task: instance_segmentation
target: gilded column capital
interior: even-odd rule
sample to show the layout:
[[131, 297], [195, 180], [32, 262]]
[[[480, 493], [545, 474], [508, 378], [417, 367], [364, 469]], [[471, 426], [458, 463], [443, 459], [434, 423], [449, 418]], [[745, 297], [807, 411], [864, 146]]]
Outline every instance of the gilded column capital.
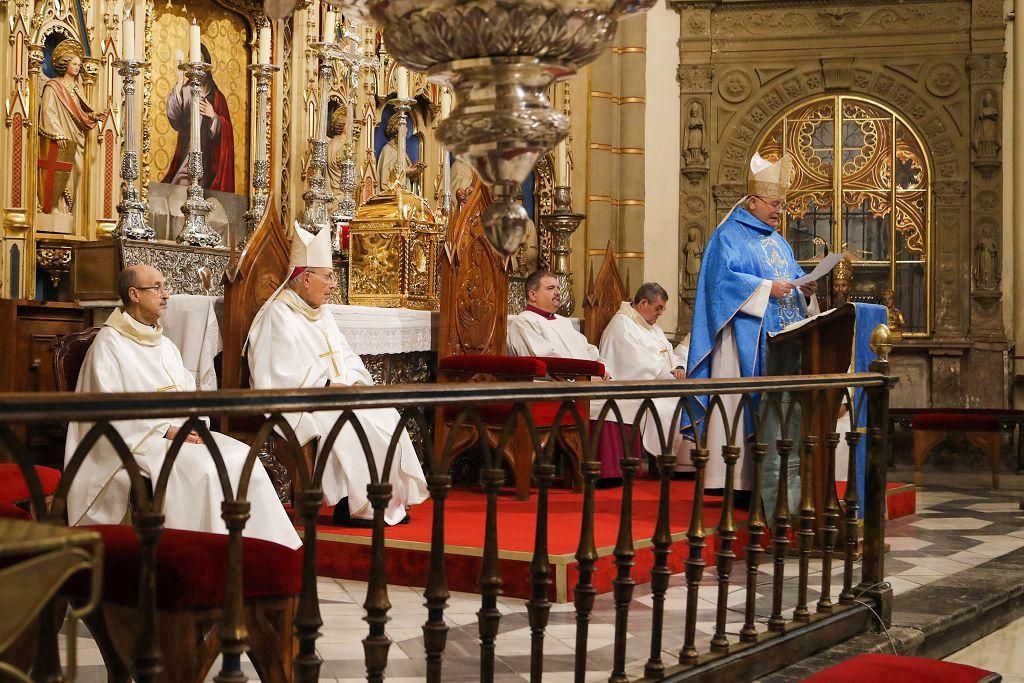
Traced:
[[100, 60], [94, 57], [82, 57], [82, 75], [83, 83], [86, 87], [90, 87], [96, 83], [99, 70]]
[[30, 44], [28, 48], [28, 72], [32, 75], [38, 75], [41, 65], [44, 60], [44, 46], [41, 44]]

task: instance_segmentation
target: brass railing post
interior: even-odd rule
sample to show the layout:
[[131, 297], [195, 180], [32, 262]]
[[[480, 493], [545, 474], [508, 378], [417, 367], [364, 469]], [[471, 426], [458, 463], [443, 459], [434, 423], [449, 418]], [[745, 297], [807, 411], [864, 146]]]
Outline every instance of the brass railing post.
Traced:
[[543, 665], [544, 639], [551, 605], [548, 596], [549, 587], [552, 583], [550, 575], [550, 561], [548, 551], [548, 507], [549, 489], [554, 478], [556, 469], [553, 463], [545, 461], [542, 453], [537, 453], [534, 471], [538, 486], [537, 499], [537, 514], [533, 556], [530, 564], [531, 586], [531, 598], [526, 604], [531, 635], [531, 653], [530, 676], [531, 683], [541, 683], [543, 676]]
[[390, 642], [385, 630], [391, 604], [388, 597], [386, 572], [384, 531], [385, 527], [384, 513], [392, 494], [392, 484], [388, 482], [368, 484], [367, 489], [368, 497], [373, 510], [373, 523], [371, 547], [371, 561], [364, 607], [366, 614], [364, 618], [370, 628], [366, 638], [362, 640], [367, 671], [367, 680], [371, 683], [383, 683]]
[[[497, 607], [497, 598], [501, 591], [502, 582], [498, 557], [497, 500], [499, 490], [504, 481], [504, 471], [496, 467], [488, 467], [481, 471], [481, 479], [486, 499], [486, 511], [483, 554], [479, 582], [481, 597], [481, 609], [477, 612], [480, 643], [480, 680], [488, 683], [494, 679], [495, 643], [499, 628], [501, 615]], [[493, 457], [500, 458], [502, 454], [496, 453]]]
[[[750, 448], [753, 465], [753, 475], [750, 505], [750, 514], [748, 518], [748, 543], [745, 550], [747, 565], [747, 579], [744, 624], [740, 632], [740, 642], [757, 642], [757, 630], [754, 624], [756, 608], [758, 570], [762, 554], [761, 540], [766, 530], [766, 521], [763, 510], [762, 499], [763, 473], [763, 461], [767, 453], [767, 444], [762, 442], [754, 442]], [[762, 398], [762, 403], [771, 399], [766, 396]], [[768, 411], [764, 410], [762, 415], [767, 416]]]
[[615, 627], [613, 653], [613, 667], [608, 683], [625, 683], [630, 679], [625, 675], [627, 630], [630, 604], [632, 599], [635, 582], [631, 574], [635, 556], [632, 532], [633, 485], [639, 466], [639, 460], [632, 456], [633, 449], [640, 438], [640, 431], [634, 428], [628, 437], [622, 436], [626, 446], [626, 455], [621, 461], [623, 483], [618, 534], [616, 545], [613, 552], [617, 569], [616, 577], [612, 581], [615, 606]]
[[788, 495], [788, 487], [789, 457], [795, 443], [790, 439], [780, 439], [776, 442], [779, 458], [779, 476], [775, 509], [773, 513], [774, 519], [774, 531], [772, 536], [773, 558], [772, 606], [768, 626], [770, 631], [783, 632], [786, 622], [782, 614], [782, 597], [785, 574], [785, 562], [789, 542], [788, 533], [791, 528]]
[[590, 620], [596, 593], [592, 580], [593, 571], [598, 557], [594, 538], [595, 487], [601, 471], [601, 464], [592, 457], [582, 462], [583, 490], [582, 513], [580, 539], [575, 557], [578, 566], [579, 576], [574, 592], [575, 618], [576, 622], [574, 676], [576, 683], [585, 682], [587, 660], [587, 646]]
[[[833, 603], [831, 597], [831, 584], [832, 564], [838, 532], [839, 506], [836, 494], [835, 469], [835, 453], [841, 437], [838, 433], [833, 432], [826, 435], [825, 440], [827, 451], [827, 460], [825, 476], [826, 488], [824, 502], [822, 540], [822, 576], [821, 591], [816, 609], [817, 613], [830, 613], [833, 609]], [[855, 460], [856, 453], [850, 452], [849, 458]]]
[[316, 581], [316, 519], [323, 500], [322, 491], [318, 488], [309, 488], [296, 495], [296, 506], [303, 522], [304, 538], [302, 575], [298, 609], [294, 620], [295, 634], [298, 641], [298, 654], [294, 657], [293, 666], [297, 680], [301, 683], [313, 683], [318, 680], [322, 661], [316, 651], [316, 641], [321, 635], [319, 630], [323, 623], [320, 614]]
[[706, 546], [705, 540], [706, 534], [703, 524], [703, 496], [706, 466], [709, 460], [709, 450], [703, 447], [695, 447], [692, 451], [691, 460], [695, 469], [694, 492], [690, 522], [687, 533], [689, 554], [684, 564], [687, 587], [684, 630], [684, 642], [679, 656], [681, 664], [696, 664], [699, 654], [696, 648], [696, 626], [700, 586], [705, 566], [703, 552]]
[[141, 549], [139, 592], [140, 629], [136, 639], [133, 651], [133, 668], [136, 680], [140, 683], [152, 683], [163, 670], [160, 661], [161, 655], [157, 644], [156, 631], [156, 547], [163, 529], [164, 517], [160, 512], [138, 511], [135, 515], [134, 525], [139, 536]]
[[451, 475], [431, 473], [428, 482], [433, 508], [430, 561], [426, 589], [424, 595], [429, 618], [423, 627], [428, 683], [442, 683], [442, 674], [443, 654], [446, 646], [448, 627], [444, 619], [444, 614], [450, 594], [448, 589], [445, 565], [444, 537], [444, 519], [445, 503], [451, 484]]
[[891, 349], [891, 334], [887, 326], [881, 325], [872, 333], [871, 346], [878, 358], [870, 365], [870, 371], [884, 375], [889, 379], [883, 386], [866, 387], [867, 409], [867, 459], [865, 477], [864, 510], [864, 549], [862, 565], [862, 583], [857, 592], [875, 601], [877, 610], [885, 627], [891, 625], [893, 591], [891, 587], [885, 580], [884, 555], [887, 473], [890, 444], [889, 439], [889, 393], [895, 382], [891, 377], [888, 356]]
[[676, 463], [676, 457], [672, 450], [673, 439], [669, 439], [668, 451], [659, 455], [658, 460], [660, 478], [657, 519], [652, 539], [654, 561], [651, 570], [652, 619], [650, 656], [644, 670], [645, 678], [662, 678], [665, 667], [662, 658], [665, 596], [669, 585], [671, 574], [668, 563], [672, 541], [670, 525], [670, 503], [672, 471]]
[[220, 630], [222, 659], [222, 667], [214, 679], [216, 683], [246, 682], [246, 677], [241, 670], [241, 656], [245, 652], [248, 635], [244, 615], [243, 601], [242, 532], [249, 515], [250, 505], [248, 501], [224, 500], [222, 504], [223, 515], [229, 535], [227, 551], [227, 563], [225, 601], [223, 620]]
[[809, 568], [814, 542], [815, 513], [813, 489], [814, 468], [813, 464], [818, 441], [818, 436], [804, 434], [801, 440], [800, 455], [801, 497], [799, 509], [799, 528], [797, 532], [799, 553], [798, 578], [798, 599], [793, 615], [794, 620], [805, 622], [809, 620], [808, 599]]

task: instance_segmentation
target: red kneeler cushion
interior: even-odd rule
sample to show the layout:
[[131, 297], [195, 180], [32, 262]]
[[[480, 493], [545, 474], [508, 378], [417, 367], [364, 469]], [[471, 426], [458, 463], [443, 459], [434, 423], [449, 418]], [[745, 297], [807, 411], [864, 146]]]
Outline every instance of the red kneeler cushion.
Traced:
[[999, 417], [980, 411], [976, 412], [969, 410], [962, 411], [954, 410], [938, 411], [915, 415], [911, 421], [911, 429], [918, 430], [949, 431], [964, 432], [992, 432], [1001, 430], [1001, 423]]
[[494, 355], [471, 355], [448, 356], [439, 362], [439, 369], [460, 372], [512, 375], [524, 375], [530, 377], [545, 377], [548, 371], [547, 367], [541, 360], [531, 357], [502, 356]]
[[[27, 501], [30, 497], [28, 485], [22, 474], [18, 465], [13, 463], [0, 463], [0, 501], [11, 502]], [[35, 466], [34, 468], [45, 496], [51, 495], [55, 492], [61, 477], [61, 472], [53, 468], [42, 466]]]
[[[556, 415], [562, 404], [560, 401], [543, 401], [527, 404], [536, 427], [549, 427], [553, 425]], [[503, 425], [514, 407], [514, 403], [504, 402], [496, 403], [482, 403], [476, 406], [484, 422], [490, 425]], [[575, 421], [568, 407], [562, 419], [561, 425], [574, 425]], [[589, 421], [589, 411], [576, 404], [584, 425]]]
[[[157, 607], [162, 609], [209, 608], [223, 606], [225, 598], [226, 564], [228, 535], [169, 529], [164, 529], [157, 544], [156, 595]], [[243, 597], [247, 598], [294, 596], [300, 592], [303, 554], [301, 548], [295, 550], [261, 539], [243, 538]], [[140, 567], [140, 543], [134, 528], [129, 525], [99, 525], [76, 527], [101, 533], [104, 546], [103, 601], [135, 606], [138, 602]], [[61, 593], [83, 598], [88, 595], [88, 576], [79, 572]]]
[[570, 358], [548, 357], [539, 357], [538, 360], [542, 361], [547, 367], [549, 374], [557, 374], [574, 375], [586, 377], [603, 377], [605, 373], [605, 367], [601, 362], [589, 360]]
[[3, 501], [0, 501], [0, 517], [17, 519], [30, 520], [31, 516], [28, 512], [15, 504]]
[[971, 666], [926, 658], [883, 654], [863, 654], [804, 679], [804, 683], [864, 683], [872, 681], [883, 681], [887, 683], [977, 683], [1000, 680], [995, 673]]

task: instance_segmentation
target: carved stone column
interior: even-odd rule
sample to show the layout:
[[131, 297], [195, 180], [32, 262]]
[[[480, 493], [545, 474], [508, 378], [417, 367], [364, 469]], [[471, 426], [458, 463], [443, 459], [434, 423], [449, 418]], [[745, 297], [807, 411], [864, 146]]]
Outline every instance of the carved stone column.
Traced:
[[[670, 6], [680, 14], [680, 64], [677, 76], [680, 87], [680, 183], [678, 241], [680, 251], [678, 284], [679, 308], [676, 336], [680, 338], [690, 332], [692, 322], [697, 280], [705, 244], [720, 219], [716, 192], [714, 198], [709, 179], [712, 146], [711, 129], [716, 118], [711, 95], [713, 68], [711, 64], [711, 6], [694, 7], [689, 3], [669, 1]], [[731, 190], [725, 190], [724, 194], [732, 195]]]
[[971, 162], [972, 166], [971, 189], [971, 280], [970, 335], [972, 339], [999, 342], [1005, 339], [1001, 306], [1002, 292], [1002, 126], [1001, 115], [1004, 110], [1001, 99], [1003, 76], [1006, 60], [1004, 53], [971, 56], [968, 61], [971, 89]]

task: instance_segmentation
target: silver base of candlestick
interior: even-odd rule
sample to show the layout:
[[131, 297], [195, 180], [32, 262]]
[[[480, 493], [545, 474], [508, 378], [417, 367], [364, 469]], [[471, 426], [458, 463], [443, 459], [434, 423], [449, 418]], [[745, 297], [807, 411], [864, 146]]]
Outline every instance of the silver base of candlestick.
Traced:
[[[202, 150], [198, 148], [189, 151], [186, 158], [186, 167], [190, 183], [186, 191], [186, 200], [181, 207], [185, 222], [183, 230], [177, 237], [177, 243], [200, 247], [222, 247], [222, 238], [208, 224], [207, 217], [213, 207], [205, 200], [203, 188], [200, 184], [203, 171]], [[181, 64], [178, 68], [183, 71], [191, 94], [190, 107], [192, 116], [198, 116], [199, 101], [203, 97], [202, 88], [211, 70], [211, 64], [203, 62], [189, 62]], [[191, 139], [190, 144], [197, 145], [198, 141]]]
[[121, 160], [122, 196], [117, 208], [119, 219], [116, 227], [111, 234], [115, 239], [141, 240], [150, 241], [155, 239], [155, 230], [148, 224], [148, 204], [141, 199], [137, 184], [140, 174], [138, 155], [134, 148], [135, 129], [133, 116], [135, 81], [142, 69], [148, 66], [148, 62], [137, 60], [118, 60], [113, 63], [122, 77], [122, 89], [125, 106], [125, 142]]

